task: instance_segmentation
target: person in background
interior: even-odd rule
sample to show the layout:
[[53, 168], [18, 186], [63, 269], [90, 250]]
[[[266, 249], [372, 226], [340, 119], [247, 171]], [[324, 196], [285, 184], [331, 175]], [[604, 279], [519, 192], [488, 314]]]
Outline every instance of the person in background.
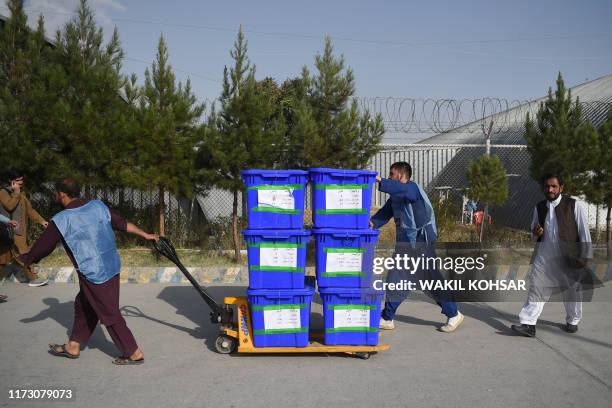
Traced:
[[80, 290], [75, 298], [74, 307], [74, 322], [68, 343], [64, 344], [49, 344], [49, 352], [54, 355], [75, 359], [79, 357], [81, 345], [87, 344], [99, 321], [105, 326], [113, 341], [122, 354], [112, 362], [117, 365], [135, 365], [144, 363], [144, 356], [119, 309], [120, 261], [113, 230], [124, 231], [137, 235], [147, 240], [159, 240], [157, 235], [147, 233], [111, 211], [103, 202], [98, 200], [86, 201], [80, 197], [80, 186], [72, 179], [64, 179], [56, 184], [56, 199], [64, 209], [53, 217], [50, 224], [28, 253], [20, 256], [21, 262], [28, 266], [50, 254], [59, 242], [63, 243], [65, 249], [77, 272]]
[[[14, 220], [9, 219], [9, 218], [2, 214], [0, 214], [0, 223], [7, 225], [11, 228], [17, 228], [18, 226], [18, 222]], [[4, 302], [7, 300], [7, 296], [3, 294], [0, 294], [0, 303]]]
[[466, 207], [467, 210], [469, 215], [469, 224], [471, 225], [474, 221], [474, 212], [476, 211], [477, 207], [477, 203], [473, 200], [468, 200]]
[[[484, 219], [484, 210], [480, 207], [478, 210], [473, 213], [473, 220], [476, 227], [476, 230], [477, 234], [480, 234]], [[487, 214], [487, 222], [490, 226], [492, 224], [493, 220], [491, 215]]]
[[[0, 190], [0, 213], [13, 220], [17, 221], [18, 225], [15, 229], [14, 234], [14, 244], [10, 246], [0, 253], [0, 268], [9, 264], [13, 259], [19, 263], [18, 256], [28, 252], [29, 246], [27, 241], [28, 229], [28, 221], [31, 220], [46, 228], [49, 223], [33, 208], [31, 203], [22, 190], [25, 182], [23, 173], [18, 171], [9, 171], [7, 177], [8, 185]], [[39, 278], [33, 269], [22, 265], [24, 269], [24, 273], [29, 282], [29, 286], [34, 287], [44, 286], [48, 283], [47, 279]]]

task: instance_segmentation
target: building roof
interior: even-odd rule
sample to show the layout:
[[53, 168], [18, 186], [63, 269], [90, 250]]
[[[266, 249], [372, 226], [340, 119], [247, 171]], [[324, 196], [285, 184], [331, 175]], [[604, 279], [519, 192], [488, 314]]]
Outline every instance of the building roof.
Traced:
[[[493, 130], [491, 134], [491, 144], [514, 145], [525, 144], [524, 133], [524, 124], [528, 112], [533, 118], [538, 111], [540, 103], [546, 100], [547, 95], [538, 99], [521, 104], [499, 113], [488, 116], [484, 118], [446, 132], [441, 133], [418, 142], [424, 144], [479, 144], [484, 143], [484, 137], [481, 125], [488, 127], [490, 122], [493, 121]], [[585, 119], [589, 120], [596, 126], [601, 125], [605, 120], [609, 111], [612, 107], [612, 75], [607, 75], [571, 88], [570, 89], [572, 100], [578, 99], [582, 106], [582, 114]]]

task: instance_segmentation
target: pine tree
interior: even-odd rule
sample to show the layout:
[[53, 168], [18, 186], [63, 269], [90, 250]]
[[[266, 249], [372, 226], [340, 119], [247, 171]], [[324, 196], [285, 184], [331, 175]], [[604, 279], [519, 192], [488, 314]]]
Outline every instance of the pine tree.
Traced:
[[50, 179], [68, 175], [88, 185], [112, 185], [119, 182], [118, 169], [126, 135], [126, 113], [129, 108], [120, 95], [125, 79], [120, 72], [123, 55], [116, 28], [108, 44], [104, 44], [103, 30], [96, 25], [94, 14], [86, 0], [81, 0], [75, 17], [56, 33], [55, 45], [50, 54], [51, 62], [47, 80], [49, 88], [48, 94], [56, 96], [47, 107], [49, 121], [42, 139], [43, 146], [39, 158], [49, 164]]
[[[468, 163], [467, 176], [469, 186], [466, 191], [468, 197], [482, 205], [487, 209], [492, 207], [499, 206], [506, 202], [509, 192], [506, 171], [499, 157], [495, 155], [491, 156], [481, 156], [477, 161]], [[484, 227], [487, 223], [486, 219], [488, 215], [485, 210], [480, 236], [480, 241], [482, 241]]]
[[0, 31], [0, 134], [2, 138], [0, 145], [0, 156], [2, 160], [3, 168], [17, 168], [22, 170], [32, 182], [32, 186], [39, 185], [44, 179], [45, 162], [36, 159], [40, 141], [40, 133], [46, 128], [45, 115], [41, 102], [46, 100], [46, 87], [43, 79], [45, 68], [48, 63], [46, 56], [48, 49], [44, 35], [44, 25], [42, 17], [39, 19], [37, 31], [31, 31], [27, 25], [27, 17], [23, 11], [23, 0], [10, 0], [6, 3], [10, 11], [10, 16]]
[[255, 78], [255, 67], [251, 65], [247, 52], [247, 43], [241, 26], [230, 55], [234, 62], [232, 68], [225, 67], [220, 102], [220, 111], [210, 116], [206, 130], [206, 137], [199, 154], [199, 167], [211, 178], [217, 187], [231, 191], [233, 196], [232, 215], [232, 233], [236, 263], [240, 258], [241, 241], [238, 228], [238, 197], [243, 188], [240, 172], [249, 168], [266, 169], [273, 168], [278, 162], [280, 146], [285, 130], [284, 122], [281, 117], [275, 115], [275, 100], [278, 96], [278, 86], [269, 79], [258, 82]]
[[589, 177], [589, 166], [593, 149], [597, 149], [597, 133], [595, 129], [590, 123], [583, 120], [581, 107], [578, 98], [572, 103], [571, 91], [566, 89], [560, 72], [557, 81], [557, 88], [554, 94], [550, 88], [547, 100], [540, 104], [535, 123], [527, 115], [525, 137], [531, 158], [531, 176], [539, 182], [541, 177], [547, 172], [559, 172], [565, 181], [564, 192], [571, 194], [582, 194]]
[[[189, 79], [184, 86], [180, 81], [177, 86], [174, 73], [168, 62], [168, 50], [162, 34], [159, 39], [157, 56], [150, 69], [145, 70], [145, 82], [139, 97], [139, 112], [132, 113], [140, 120], [142, 134], [135, 135], [131, 141], [132, 146], [130, 171], [123, 174], [123, 180], [129, 185], [143, 189], [157, 188], [159, 196], [159, 235], [165, 235], [165, 193], [170, 192], [175, 195], [191, 195], [195, 188], [195, 150], [200, 134], [200, 119], [205, 106], [198, 103], [192, 92]], [[126, 94], [128, 98], [135, 99], [134, 90], [135, 79], [133, 78]]]
[[[378, 149], [384, 130], [381, 116], [372, 117], [368, 112], [359, 112], [356, 101], [349, 103], [355, 92], [355, 81], [351, 68], [346, 68], [343, 56], [335, 58], [330, 38], [326, 38], [323, 54], [315, 57], [316, 74], [313, 78], [305, 67], [299, 82], [294, 83], [296, 96], [293, 101], [293, 122], [288, 127], [290, 131], [287, 145], [292, 148], [299, 147], [303, 150], [288, 160], [298, 167], [313, 167], [320, 166], [329, 167], [362, 168], [366, 166], [370, 158]], [[300, 89], [306, 88], [305, 97], [300, 98]]]
[[611, 223], [612, 201], [612, 108], [608, 114], [608, 119], [598, 130], [598, 142], [596, 148], [591, 150], [588, 162], [590, 166], [589, 178], [584, 187], [584, 192], [588, 201], [597, 205], [603, 205], [607, 207], [606, 228], [607, 257], [609, 261], [612, 260], [612, 236]]
[[279, 165], [283, 168], [307, 168], [308, 164], [304, 158], [304, 151], [308, 141], [315, 137], [317, 130], [316, 124], [309, 105], [307, 99], [308, 84], [300, 77], [288, 79], [280, 86], [280, 94], [277, 100], [276, 107], [276, 115], [282, 118], [286, 126], [286, 132], [283, 136], [282, 147], [279, 152]]

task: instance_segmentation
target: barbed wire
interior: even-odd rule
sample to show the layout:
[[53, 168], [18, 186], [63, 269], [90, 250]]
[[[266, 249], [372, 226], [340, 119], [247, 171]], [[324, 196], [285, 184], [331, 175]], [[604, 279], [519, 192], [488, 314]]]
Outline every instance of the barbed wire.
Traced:
[[[512, 100], [501, 98], [490, 97], [467, 99], [444, 99], [422, 98], [392, 97], [355, 97], [351, 100], [356, 102], [361, 112], [368, 112], [373, 116], [381, 114], [386, 133], [406, 133], [435, 134], [448, 132], [481, 133], [483, 124], [488, 127], [493, 122], [491, 134], [502, 134], [506, 132], [514, 131], [524, 125], [527, 113], [534, 117], [540, 106], [542, 100]], [[612, 98], [606, 101], [579, 101], [583, 116], [597, 125], [604, 121], [612, 106]], [[218, 99], [205, 98], [199, 100], [206, 105], [206, 115], [211, 112], [213, 105], [218, 113]]]
[[[541, 100], [511, 100], [500, 98], [448, 99], [408, 98], [396, 97], [356, 97], [360, 110], [381, 115], [387, 132], [410, 133], [440, 133], [458, 131], [465, 133], [483, 132], [480, 125], [493, 123], [492, 132], [496, 134], [507, 132], [524, 125], [527, 113], [535, 115], [540, 106]], [[589, 101], [580, 103], [583, 115], [593, 121], [604, 118], [612, 107], [612, 103], [605, 101]]]

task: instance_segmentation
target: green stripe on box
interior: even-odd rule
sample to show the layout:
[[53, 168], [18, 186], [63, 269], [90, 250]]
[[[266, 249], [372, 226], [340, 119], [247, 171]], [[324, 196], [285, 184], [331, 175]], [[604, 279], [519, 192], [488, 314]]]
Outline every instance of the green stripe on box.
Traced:
[[247, 247], [271, 248], [304, 248], [305, 246], [304, 244], [292, 243], [276, 243], [264, 242], [260, 242], [258, 243], [249, 243]]
[[347, 271], [343, 271], [341, 272], [323, 272], [322, 275], [324, 277], [359, 277], [367, 275], [363, 272], [359, 271], [353, 272]]
[[316, 190], [324, 190], [353, 189], [366, 189], [370, 188], [370, 184], [316, 184], [315, 187]]
[[301, 304], [287, 304], [265, 305], [253, 305], [251, 306], [252, 310], [256, 311], [269, 310], [283, 310], [288, 309], [286, 310], [299, 309], [303, 309], [307, 307], [307, 303], [303, 303]]
[[248, 190], [301, 190], [305, 187], [301, 184], [286, 184], [282, 185], [265, 185], [251, 186], [246, 189]]
[[326, 215], [327, 214], [365, 214], [370, 212], [366, 209], [362, 208], [363, 209], [320, 209], [316, 210], [316, 214]]
[[329, 328], [325, 329], [326, 334], [327, 333], [332, 333], [351, 332], [371, 332], [373, 333], [378, 332], [378, 328], [366, 327], [339, 327], [337, 328]]
[[257, 335], [278, 334], [287, 334], [304, 333], [308, 332], [308, 328], [298, 328], [294, 329], [267, 329], [253, 330], [253, 334]]
[[327, 253], [362, 253], [366, 252], [366, 248], [324, 248], [324, 252]]
[[300, 267], [277, 266], [254, 265], [249, 265], [249, 268], [253, 270], [261, 271], [280, 272], [292, 272], [299, 273], [304, 271], [304, 268]]
[[280, 213], [283, 214], [301, 214], [301, 210], [297, 209], [285, 209], [273, 207], [255, 207], [251, 209], [251, 211], [256, 212]]
[[328, 310], [373, 310], [377, 309], [377, 305], [359, 304], [329, 304], [328, 306]]

